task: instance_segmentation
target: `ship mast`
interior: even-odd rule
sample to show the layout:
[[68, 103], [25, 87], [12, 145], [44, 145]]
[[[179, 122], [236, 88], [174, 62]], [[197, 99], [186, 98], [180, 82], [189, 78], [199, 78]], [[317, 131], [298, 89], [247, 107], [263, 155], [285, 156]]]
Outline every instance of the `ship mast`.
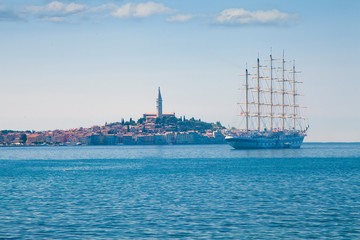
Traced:
[[246, 131], [247, 133], [249, 128], [248, 125], [249, 112], [248, 109], [248, 70], [246, 67], [246, 77], [245, 82], [246, 80], [245, 84], [246, 92], [246, 101], [245, 106], [246, 110], [245, 114], [246, 118]]
[[295, 83], [296, 85], [295, 75], [296, 71], [295, 73], [295, 61], [294, 59], [293, 68], [293, 129], [296, 130], [296, 90]]
[[272, 54], [270, 54], [270, 129], [273, 130], [273, 73], [272, 60], [273, 62]]
[[258, 72], [260, 72], [259, 68], [260, 70], [259, 58], [257, 58], [257, 111], [258, 127], [258, 131], [260, 132], [260, 104], [261, 106], [260, 99], [260, 73]]
[[282, 129], [284, 132], [285, 126], [285, 64], [284, 53], [283, 51], [282, 68], [282, 92], [281, 90], [282, 94]]
[[278, 93], [278, 91], [274, 91], [274, 80], [280, 78], [274, 78], [273, 70], [278, 68], [273, 66], [274, 61], [280, 59], [274, 59], [272, 56], [272, 54], [270, 54], [270, 59], [264, 61], [270, 61], [270, 65], [269, 68], [265, 68], [271, 71], [269, 77], [266, 78], [266, 77], [263, 79], [270, 80], [270, 87], [269, 89], [264, 91], [270, 93], [270, 103], [266, 104], [264, 104], [270, 106], [270, 113], [266, 117], [270, 118], [270, 130], [273, 130], [274, 128], [274, 118], [278, 117], [276, 116], [274, 116], [274, 107], [282, 105], [274, 103], [274, 94]]
[[238, 103], [241, 104], [245, 104], [245, 111], [242, 111], [241, 115], [244, 116], [245, 116], [246, 124], [246, 132], [250, 131], [249, 130], [249, 117], [254, 117], [250, 112], [249, 106], [250, 104], [254, 104], [254, 102], [249, 102], [249, 90], [254, 88], [250, 87], [252, 86], [249, 87], [249, 76], [251, 75], [253, 75], [248, 72], [247, 64], [246, 67], [245, 74], [241, 74], [240, 76], [245, 76], [245, 85], [242, 85], [246, 87], [245, 88], [241, 88], [238, 90], [245, 90], [245, 102]]

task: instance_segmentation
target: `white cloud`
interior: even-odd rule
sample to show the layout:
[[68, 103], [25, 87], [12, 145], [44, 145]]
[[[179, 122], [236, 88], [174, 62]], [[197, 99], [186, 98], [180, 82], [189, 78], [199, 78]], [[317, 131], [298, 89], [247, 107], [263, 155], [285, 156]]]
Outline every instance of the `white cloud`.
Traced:
[[[86, 19], [105, 17], [110, 16], [120, 18], [144, 18], [152, 15], [170, 13], [174, 11], [161, 3], [156, 3], [151, 1], [142, 3], [128, 3], [120, 6], [112, 3], [105, 3], [101, 5], [91, 7], [87, 5], [82, 4], [78, 4], [74, 2], [69, 3], [65, 3], [57, 1], [53, 1], [48, 4], [41, 6], [29, 6], [25, 7], [23, 12], [29, 14], [29, 13], [38, 18], [45, 21], [50, 21], [57, 22], [70, 20], [75, 17], [80, 17], [84, 16], [87, 17]], [[1, 4], [0, 6], [0, 12], [1, 10]]]
[[168, 18], [167, 21], [172, 22], [186, 22], [195, 17], [193, 16], [195, 15], [187, 14], [177, 14], [179, 15], [175, 15]]
[[57, 22], [65, 22], [66, 20], [66, 18], [64, 17], [45, 17], [40, 20], [46, 21]]
[[109, 4], [105, 4], [95, 7], [90, 8], [89, 11], [94, 12], [108, 11], [111, 10], [116, 9], [118, 6], [114, 4], [110, 3]]
[[150, 2], [146, 2], [148, 3], [128, 3], [122, 6], [116, 8], [111, 14], [113, 17], [124, 18], [128, 18], [132, 17], [141, 18], [147, 17], [152, 15], [169, 13], [173, 11], [173, 10], [160, 3]]
[[26, 10], [34, 13], [46, 15], [69, 15], [79, 13], [85, 11], [89, 8], [87, 5], [83, 5], [74, 3], [65, 4], [57, 1], [54, 1], [44, 6], [27, 6]]
[[280, 12], [279, 10], [275, 9], [267, 11], [261, 11], [263, 10], [255, 11], [248, 11], [242, 8], [232, 8], [230, 9], [226, 9], [221, 12], [220, 15], [215, 18], [215, 22], [222, 24], [242, 24], [263, 23], [261, 24], [270, 23], [276, 23], [283, 22], [290, 19], [296, 18], [296, 15]]
[[127, 3], [129, 4], [126, 4], [120, 7], [117, 7], [111, 14], [112, 16], [120, 18], [124, 18], [131, 17], [132, 13], [133, 14], [132, 6], [133, 4], [131, 3]]

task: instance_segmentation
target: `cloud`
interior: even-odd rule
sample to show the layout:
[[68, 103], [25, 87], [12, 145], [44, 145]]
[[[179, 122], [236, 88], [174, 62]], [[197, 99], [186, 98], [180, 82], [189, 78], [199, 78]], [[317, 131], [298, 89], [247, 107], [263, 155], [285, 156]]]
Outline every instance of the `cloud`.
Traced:
[[111, 12], [111, 16], [119, 18], [131, 18], [129, 17], [142, 18], [147, 17], [153, 15], [164, 14], [173, 12], [174, 10], [171, 9], [167, 7], [161, 3], [149, 2], [145, 3], [128, 3], [122, 6], [118, 7]]
[[267, 11], [261, 11], [263, 10], [255, 11], [248, 11], [242, 8], [232, 8], [230, 9], [225, 9], [215, 18], [215, 22], [219, 24], [237, 24], [241, 25], [246, 24], [262, 24], [277, 23], [281, 23], [286, 21], [290, 19], [293, 19], [297, 17], [297, 15], [280, 12], [279, 10], [275, 9]]
[[106, 4], [104, 4], [99, 6], [90, 8], [89, 11], [92, 12], [96, 12], [107, 11], [115, 9], [118, 7], [117, 5], [110, 3]]
[[156, 3], [151, 1], [142, 3], [128, 3], [120, 6], [112, 3], [107, 3], [97, 6], [90, 7], [90, 6], [82, 4], [78, 4], [73, 2], [67, 4], [57, 1], [53, 1], [46, 5], [42, 6], [29, 6], [25, 8], [25, 12], [28, 13], [33, 14], [35, 17], [45, 21], [50, 21], [57, 22], [66, 21], [70, 18], [74, 16], [84, 16], [88, 18], [86, 19], [97, 17], [103, 17], [110, 16], [118, 18], [143, 18], [148, 17], [154, 15], [170, 13], [174, 11], [161, 3]]
[[56, 1], [54, 1], [44, 6], [29, 6], [25, 8], [25, 11], [32, 12], [30, 13], [38, 14], [41, 16], [45, 16], [44, 18], [47, 16], [64, 16], [76, 14], [86, 11], [89, 7], [86, 5], [79, 4], [73, 3], [66, 4]]
[[193, 16], [195, 15], [187, 14], [177, 14], [179, 15], [175, 15], [168, 18], [167, 21], [172, 22], [186, 22], [195, 17]]
[[65, 22], [67, 21], [66, 17], [44, 17], [40, 20], [46, 21], [57, 22]]

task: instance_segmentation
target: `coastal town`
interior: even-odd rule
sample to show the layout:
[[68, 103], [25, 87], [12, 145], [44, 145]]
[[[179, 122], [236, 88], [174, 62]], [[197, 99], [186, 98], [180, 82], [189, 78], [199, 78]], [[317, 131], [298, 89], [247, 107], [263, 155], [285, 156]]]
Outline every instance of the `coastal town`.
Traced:
[[106, 123], [102, 126], [97, 125], [87, 128], [82, 127], [73, 129], [63, 130], [33, 131], [20, 131], [4, 130], [0, 131], [0, 146], [30, 146], [53, 145], [116, 145], [120, 144], [127, 145], [157, 145], [180, 144], [221, 144], [225, 143], [225, 129], [220, 122], [212, 123], [207, 123], [193, 118], [187, 119], [184, 117], [176, 117], [174, 113], [163, 113], [162, 108], [162, 97], [159, 87], [156, 102], [157, 113], [144, 113], [142, 118], [135, 121], [131, 118], [126, 122], [123, 118], [120, 122], [110, 123]]

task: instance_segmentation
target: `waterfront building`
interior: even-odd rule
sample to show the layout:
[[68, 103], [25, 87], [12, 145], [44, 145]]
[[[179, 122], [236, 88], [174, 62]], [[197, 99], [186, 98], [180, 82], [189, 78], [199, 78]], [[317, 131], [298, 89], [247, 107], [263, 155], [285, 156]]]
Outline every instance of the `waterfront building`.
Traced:
[[140, 134], [135, 136], [136, 140], [136, 144], [143, 145], [150, 145], [154, 144], [154, 136], [153, 134], [149, 135], [140, 135]]
[[164, 134], [155, 134], [154, 137], [154, 144], [160, 145], [164, 144], [168, 144], [166, 141], [166, 135]]
[[194, 138], [194, 134], [193, 134], [190, 132], [180, 132], [175, 134], [175, 143], [178, 144], [193, 144], [195, 143]]
[[171, 144], [175, 142], [175, 136], [174, 132], [167, 132], [165, 135], [165, 140], [167, 144]]
[[90, 145], [100, 145], [100, 135], [98, 134], [94, 134], [90, 136]]
[[117, 142], [117, 136], [116, 138], [115, 134], [107, 134], [103, 135], [103, 137], [104, 145], [115, 145]]
[[79, 142], [84, 145], [90, 145], [91, 139], [91, 134], [89, 133], [79, 138]]
[[122, 138], [122, 143], [125, 145], [131, 145], [135, 144], [135, 139], [134, 139], [132, 134], [124, 134]]
[[90, 145], [115, 145], [117, 141], [117, 136], [116, 138], [115, 134], [103, 134], [105, 135], [99, 134], [94, 134], [90, 136]]
[[43, 136], [37, 133], [33, 133], [35, 134], [31, 134], [27, 135], [27, 142], [28, 144], [42, 142], [43, 140]]

